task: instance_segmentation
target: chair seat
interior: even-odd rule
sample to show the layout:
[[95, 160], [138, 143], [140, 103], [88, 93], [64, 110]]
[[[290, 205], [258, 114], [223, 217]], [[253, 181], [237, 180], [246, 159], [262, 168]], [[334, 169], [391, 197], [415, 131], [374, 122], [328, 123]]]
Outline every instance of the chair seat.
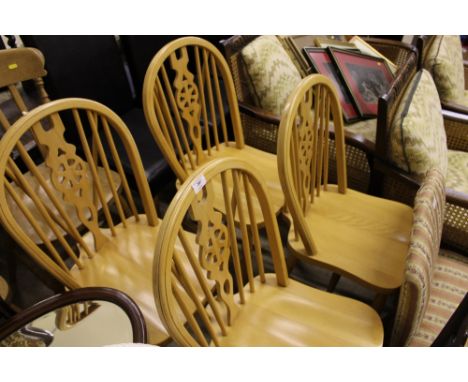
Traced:
[[252, 294], [246, 290], [246, 297], [248, 301], [240, 310], [233, 326], [228, 329], [228, 335], [220, 338], [220, 346], [381, 346], [383, 342], [383, 329], [381, 321], [378, 315], [372, 308], [365, 304], [348, 298], [332, 294], [313, 288], [290, 279], [287, 287], [278, 287], [275, 274], [266, 274], [266, 283], [262, 284], [257, 277], [255, 281], [256, 292]]
[[428, 306], [417, 333], [413, 336], [409, 346], [430, 346], [447, 322], [462, 300], [468, 289], [468, 258], [451, 252], [442, 250], [435, 265]]
[[453, 150], [448, 150], [448, 165], [446, 183], [446, 188], [452, 189], [459, 192], [463, 193], [468, 194], [468, 152], [459, 151]]
[[[80, 256], [84, 264], [83, 269], [79, 270], [75, 265], [71, 270], [71, 275], [82, 287], [91, 286], [111, 287], [122, 291], [130, 296], [137, 304], [143, 313], [148, 330], [149, 342], [153, 344], [161, 344], [169, 340], [169, 336], [161, 321], [155, 305], [153, 291], [153, 260], [156, 240], [159, 229], [160, 221], [156, 227], [148, 226], [145, 215], [140, 215], [140, 221], [136, 222], [132, 219], [127, 219], [127, 228], [123, 228], [121, 224], [115, 227], [116, 236], [112, 237], [90, 260], [83, 252]], [[194, 252], [197, 247], [194, 234], [186, 233], [187, 237], [193, 245]], [[82, 238], [92, 247], [92, 236], [88, 233]], [[178, 243], [176, 248], [183, 251], [182, 246]], [[195, 278], [192, 272], [190, 277]], [[193, 285], [199, 285], [195, 281]], [[201, 293], [200, 288], [196, 292]]]
[[291, 227], [288, 240], [289, 247], [299, 258], [313, 262], [326, 267], [340, 274], [348, 276], [382, 293], [387, 293], [401, 286], [404, 276], [405, 261], [408, 250], [413, 218], [412, 209], [406, 205], [392, 201], [371, 196], [349, 189], [346, 194], [340, 194], [336, 185], [328, 185], [328, 191], [322, 192], [311, 206], [306, 216], [306, 220], [313, 235], [318, 253], [311, 256], [305, 249], [301, 240], [296, 240], [293, 227]]
[[[281, 187], [277, 165], [277, 159], [276, 155], [245, 145], [243, 149], [237, 149], [234, 142], [229, 142], [229, 146], [221, 145], [219, 150], [212, 150], [211, 159], [217, 158], [230, 157], [239, 158], [253, 164], [262, 174], [270, 199], [273, 210], [277, 215], [281, 211], [285, 203], [284, 194]], [[215, 194], [220, 196], [217, 202], [215, 200], [215, 207], [220, 211], [225, 212], [224, 198], [222, 196], [222, 188], [221, 179], [213, 182], [214, 187], [220, 191]], [[260, 206], [254, 202], [257, 219], [257, 224], [263, 223], [261, 216]]]
[[[48, 224], [44, 220], [33, 202], [22, 190], [19, 186], [13, 184], [15, 190], [42, 229], [49, 240], [55, 240], [56, 236]], [[17, 206], [9, 194], [7, 199], [15, 219], [32, 240], [36, 243], [42, 243], [42, 240], [30, 224], [27, 219], [19, 209], [14, 206]], [[29, 171], [23, 175], [34, 191], [41, 199], [47, 208], [48, 206], [51, 211], [56, 211], [47, 195], [35, 177]], [[114, 198], [106, 177], [105, 170], [101, 167], [97, 167], [98, 175], [102, 182], [104, 198], [107, 202]], [[71, 204], [61, 203], [75, 227], [80, 227], [82, 224], [76, 212], [75, 207]], [[44, 162], [36, 167], [40, 174], [44, 178], [48, 185], [51, 185], [50, 170]], [[120, 188], [121, 180], [118, 173], [111, 171], [112, 180], [117, 190]], [[55, 195], [59, 200], [63, 201], [60, 192], [51, 187], [54, 191]], [[93, 181], [91, 173], [87, 173], [92, 184]], [[57, 225], [58, 230], [63, 233], [65, 232]], [[99, 201], [97, 204], [98, 208], [102, 207]]]

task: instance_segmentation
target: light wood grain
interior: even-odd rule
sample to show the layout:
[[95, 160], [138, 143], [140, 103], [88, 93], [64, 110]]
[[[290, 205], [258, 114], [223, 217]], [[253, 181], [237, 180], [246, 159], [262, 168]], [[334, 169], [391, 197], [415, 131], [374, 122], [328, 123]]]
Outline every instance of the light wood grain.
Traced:
[[[346, 164], [343, 121], [340, 104], [333, 84], [328, 78], [317, 74], [303, 79], [289, 98], [284, 111], [279, 130], [278, 149], [278, 165], [281, 183], [286, 199], [290, 219], [293, 223], [288, 238], [288, 246], [300, 260], [313, 262], [329, 269], [338, 274], [349, 277], [380, 293], [390, 293], [401, 286], [412, 224], [412, 209], [402, 204], [370, 196], [347, 188]], [[329, 125], [332, 121], [334, 125], [336, 151], [337, 185], [328, 185], [328, 143]]]
[[[327, 293], [288, 279], [282, 244], [277, 223], [261, 173], [245, 160], [233, 158], [221, 158], [209, 162], [199, 168], [182, 184], [167, 211], [162, 223], [157, 241], [153, 268], [155, 301], [159, 314], [172, 338], [180, 345], [189, 346], [381, 346], [383, 342], [383, 326], [378, 314], [369, 306], [361, 302]], [[252, 223], [248, 228], [246, 222], [253, 214], [253, 202], [256, 198], [264, 223], [269, 252], [273, 261], [275, 273], [265, 273], [263, 269], [263, 251], [256, 243], [258, 226]], [[184, 252], [174, 249], [183, 232], [181, 225], [187, 213], [198, 225], [195, 241], [198, 248], [187, 247]], [[189, 284], [179, 263], [185, 255], [192, 271], [198, 277], [197, 284]], [[215, 195], [215, 185], [220, 177], [223, 188], [220, 193], [225, 199], [225, 214], [220, 213], [215, 206], [219, 195]], [[197, 321], [191, 319], [188, 307], [176, 285], [180, 285], [196, 306]], [[205, 306], [192, 290], [195, 285], [199, 285], [205, 290]], [[242, 206], [239, 210], [239, 225], [236, 229], [232, 205]], [[214, 283], [214, 287], [208, 290], [201, 278]], [[228, 185], [228, 179], [232, 180], [232, 185]]]

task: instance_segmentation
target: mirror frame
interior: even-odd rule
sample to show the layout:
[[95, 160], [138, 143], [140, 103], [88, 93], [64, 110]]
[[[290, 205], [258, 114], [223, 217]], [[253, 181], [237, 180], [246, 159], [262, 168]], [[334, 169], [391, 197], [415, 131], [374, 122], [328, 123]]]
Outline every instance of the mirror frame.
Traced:
[[18, 313], [6, 321], [0, 328], [0, 340], [2, 340], [31, 322], [45, 314], [71, 304], [89, 301], [104, 301], [112, 303], [118, 306], [125, 312], [129, 319], [132, 327], [133, 335], [133, 343], [147, 343], [147, 331], [145, 322], [141, 311], [134, 301], [129, 296], [122, 292], [113, 288], [95, 287], [87, 287], [69, 291], [53, 296], [34, 305]]

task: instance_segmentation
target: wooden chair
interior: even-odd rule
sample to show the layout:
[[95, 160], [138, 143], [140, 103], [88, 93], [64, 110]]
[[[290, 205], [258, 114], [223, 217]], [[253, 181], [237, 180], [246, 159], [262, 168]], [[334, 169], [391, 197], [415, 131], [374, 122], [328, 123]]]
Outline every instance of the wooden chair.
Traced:
[[[245, 36], [237, 35], [223, 41], [225, 55], [233, 76], [235, 86], [239, 101], [240, 114], [246, 143], [250, 145], [272, 153], [276, 153], [278, 132], [281, 116], [267, 111], [257, 106], [253, 92], [253, 87], [241, 54], [242, 50], [258, 36]], [[375, 150], [376, 118], [349, 124], [345, 126], [345, 134], [348, 180], [351, 187], [360, 191], [367, 192], [369, 188]], [[371, 38], [366, 38], [367, 42], [395, 63], [400, 69], [406, 66], [416, 66], [416, 50], [409, 45], [393, 41]], [[303, 78], [312, 72], [310, 65], [304, 58], [301, 52], [297, 53], [297, 48], [301, 49], [304, 45], [315, 46], [313, 41], [316, 36], [277, 36], [282, 45]], [[336, 181], [336, 175], [335, 164], [330, 165], [330, 179]], [[333, 155], [335, 149], [333, 141], [328, 146]], [[291, 39], [297, 42], [295, 48], [291, 44]], [[330, 133], [332, 138], [334, 133], [331, 128]], [[296, 37], [300, 37], [299, 41]]]
[[[442, 166], [446, 177], [446, 194], [447, 202], [442, 244], [467, 254], [468, 247], [468, 117], [442, 110], [436, 86], [429, 72], [421, 69], [417, 71], [405, 71], [396, 80], [388, 92], [379, 99], [379, 117], [377, 133], [375, 171], [372, 188], [374, 194], [412, 205], [416, 193], [426, 172], [435, 165]], [[403, 133], [405, 138], [401, 139]]]
[[[354, 300], [315, 289], [288, 278], [279, 230], [265, 184], [261, 179], [261, 171], [243, 160], [234, 158], [223, 158], [207, 163], [192, 173], [178, 191], [162, 222], [155, 251], [154, 276], [155, 301], [159, 312], [168, 331], [178, 344], [187, 346], [381, 346], [383, 339], [382, 323], [376, 312], [369, 306]], [[196, 248], [187, 243], [187, 234], [182, 227], [182, 222], [187, 213], [197, 222]], [[224, 202], [227, 214], [220, 213], [215, 206], [216, 192], [214, 185], [218, 178], [222, 178]], [[260, 204], [267, 236], [260, 236], [253, 207], [256, 200]], [[234, 199], [239, 208], [240, 223], [237, 230], [231, 205]], [[265, 273], [267, 264], [265, 255], [270, 251], [275, 273]], [[179, 241], [184, 245], [185, 252], [174, 251], [174, 245]], [[190, 282], [187, 274], [190, 270], [197, 275], [197, 282]], [[205, 295], [202, 300], [193, 290], [197, 287], [203, 289]], [[181, 292], [191, 297], [189, 303], [183, 301]], [[192, 305], [196, 306], [195, 314], [190, 314]], [[213, 288], [208, 287], [210, 282], [216, 283]], [[229, 179], [234, 185], [233, 190], [229, 185]], [[184, 263], [190, 264], [189, 268], [184, 267]], [[262, 247], [261, 241], [267, 242]]]
[[[145, 78], [143, 90], [143, 101], [145, 116], [155, 139], [179, 181], [183, 182], [188, 176], [202, 164], [213, 159], [226, 156], [239, 157], [256, 164], [266, 181], [275, 212], [279, 212], [284, 204], [284, 197], [279, 182], [275, 155], [260, 150], [245, 144], [233, 80], [226, 62], [221, 53], [210, 43], [197, 37], [184, 37], [168, 43], [155, 55], [148, 68]], [[220, 202], [217, 206], [224, 211], [224, 205]], [[232, 127], [232, 140], [229, 131]]]
[[[444, 175], [437, 169], [432, 169], [427, 174], [416, 196], [414, 204], [414, 220], [408, 255], [406, 260], [404, 281], [400, 290], [399, 300], [391, 338], [391, 346], [430, 346], [436, 338], [442, 334], [438, 344], [444, 340], [443, 328], [465, 296], [468, 290], [468, 258], [444, 251], [439, 252], [444, 218], [445, 202], [445, 192]], [[463, 317], [453, 318], [461, 324]]]
[[[72, 289], [88, 286], [106, 286], [119, 289], [128, 294], [137, 302], [145, 317], [151, 343], [162, 343], [170, 339], [158, 318], [152, 295], [151, 272], [155, 242], [158, 229], [158, 219], [137, 148], [128, 129], [120, 118], [108, 108], [96, 102], [83, 99], [63, 99], [40, 106], [17, 121], [6, 133], [0, 144], [0, 219], [8, 233], [37, 263], [67, 288]], [[45, 147], [47, 154], [42, 165], [43, 171], [24, 149], [20, 139], [34, 128]], [[137, 189], [131, 191], [121, 163], [123, 152], [116, 152], [117, 143], [125, 148], [126, 160], [132, 164]], [[72, 128], [80, 138], [80, 146], [69, 144], [64, 138]], [[117, 188], [109, 166], [111, 158], [116, 165], [122, 186]], [[134, 194], [141, 199], [143, 211], [139, 213], [134, 200]], [[74, 220], [79, 220], [86, 232], [78, 232]], [[105, 200], [104, 189], [111, 190], [112, 201]], [[102, 166], [105, 177], [99, 177], [98, 165]], [[16, 148], [21, 154], [16, 162], [12, 159], [15, 155]], [[102, 216], [98, 215], [98, 206], [102, 209]], [[49, 174], [49, 181], [45, 178], [44, 173]]]
[[[108, 305], [113, 308], [113, 313], [124, 313], [127, 318], [127, 323], [122, 317], [123, 331], [131, 332], [133, 343], [147, 343], [147, 332], [144, 318], [136, 303], [123, 292], [111, 288], [89, 287], [66, 292], [49, 298], [16, 314], [0, 327], [0, 346], [22, 346], [48, 346], [57, 333], [48, 333], [40, 328], [30, 327], [32, 323], [46, 315], [75, 306], [103, 302], [110, 303], [111, 305], [100, 304], [85, 320], [100, 309], [106, 309]], [[71, 337], [67, 346], [72, 346], [77, 343], [92, 343], [92, 337], [100, 332], [100, 328], [89, 324], [88, 328], [79, 328], [80, 334], [89, 337], [76, 339]], [[104, 325], [112, 323], [95, 320], [93, 324], [98, 322]], [[69, 332], [74, 330], [73, 326], [64, 329]], [[120, 332], [113, 338], [122, 338]], [[103, 319], [108, 319], [108, 315], [102, 315]]]
[[[43, 78], [47, 73], [44, 68], [44, 58], [42, 54], [39, 50], [32, 48], [14, 48], [0, 51], [0, 88], [6, 88], [9, 95], [8, 99], [2, 103], [0, 110], [0, 124], [5, 131], [20, 117], [27, 114], [32, 108], [50, 101], [49, 97], [44, 88], [44, 82]], [[42, 154], [43, 152], [43, 144], [40, 138], [41, 134], [36, 134], [36, 127], [33, 127], [22, 139], [23, 146], [28, 152], [37, 147]], [[120, 188], [120, 178], [116, 172], [112, 171], [113, 180], [116, 186]], [[43, 163], [40, 163], [39, 170], [47, 180], [48, 175]], [[112, 200], [112, 194], [109, 189], [105, 189], [104, 194], [107, 201]], [[100, 177], [104, 177], [104, 172], [103, 168], [99, 166], [98, 173]], [[27, 81], [33, 81], [33, 88], [28, 87]], [[80, 222], [75, 219], [74, 224], [79, 227]], [[35, 156], [34, 151], [30, 155]], [[22, 155], [20, 151], [18, 154]]]
[[[345, 275], [371, 288], [380, 294], [387, 294], [399, 288], [403, 280], [404, 263], [408, 247], [412, 221], [412, 210], [403, 204], [378, 198], [355, 191], [347, 187], [346, 162], [344, 143], [344, 131], [340, 105], [336, 91], [331, 81], [323, 75], [312, 75], [302, 80], [288, 100], [279, 129], [278, 148], [278, 166], [282, 185], [293, 224], [288, 235], [288, 246], [298, 259], [324, 266], [335, 273], [330, 286], [331, 291], [341, 275]], [[328, 144], [329, 126], [332, 119], [334, 123], [338, 180], [337, 186], [328, 183], [329, 155]]]

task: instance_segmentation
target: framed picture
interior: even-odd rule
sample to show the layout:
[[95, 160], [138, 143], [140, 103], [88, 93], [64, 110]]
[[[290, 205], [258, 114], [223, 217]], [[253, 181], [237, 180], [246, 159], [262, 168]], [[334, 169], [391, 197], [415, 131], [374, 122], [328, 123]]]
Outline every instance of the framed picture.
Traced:
[[357, 120], [360, 116], [345, 85], [342, 81], [337, 73], [333, 62], [326, 49], [313, 47], [304, 47], [304, 53], [314, 72], [325, 75], [332, 80], [336, 87], [342, 109], [344, 121], [348, 123]]
[[338, 40], [325, 37], [318, 37], [314, 39], [314, 40], [315, 45], [322, 48], [333, 47], [346, 50], [350, 50], [354, 51], [359, 52], [359, 49], [353, 43], [344, 41], [340, 41]]
[[365, 117], [375, 117], [377, 113], [378, 98], [387, 92], [394, 78], [394, 76], [384, 59], [330, 47], [328, 50], [335, 63], [342, 78], [346, 84], [357, 107], [360, 114]]
[[358, 36], [354, 36], [348, 41], [351, 43], [361, 51], [361, 53], [376, 57], [379, 57], [385, 60], [389, 66], [393, 74], [395, 74], [397, 70], [397, 66], [391, 61], [386, 57], [361, 38]]

